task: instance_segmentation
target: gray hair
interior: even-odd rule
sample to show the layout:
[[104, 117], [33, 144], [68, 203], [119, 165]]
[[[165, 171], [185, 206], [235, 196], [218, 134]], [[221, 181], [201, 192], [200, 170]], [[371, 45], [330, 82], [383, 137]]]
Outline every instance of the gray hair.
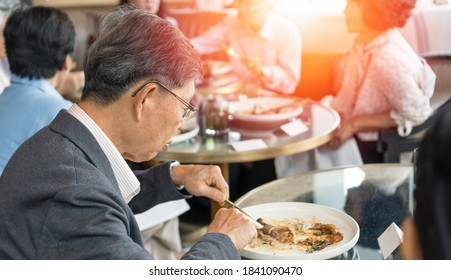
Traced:
[[128, 90], [135, 85], [145, 80], [152, 80], [162, 83], [170, 89], [183, 87], [192, 79], [202, 78], [202, 66], [199, 56], [188, 40], [179, 29], [163, 19], [130, 5], [122, 5], [114, 9], [102, 18], [99, 31], [99, 36], [89, 49], [84, 61], [85, 85], [82, 96], [82, 100], [91, 98], [101, 105], [107, 105], [115, 101]]

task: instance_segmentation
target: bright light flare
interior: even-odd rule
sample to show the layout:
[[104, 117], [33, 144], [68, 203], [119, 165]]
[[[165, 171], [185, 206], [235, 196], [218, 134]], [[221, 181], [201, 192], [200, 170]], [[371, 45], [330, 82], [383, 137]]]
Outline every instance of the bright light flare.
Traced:
[[346, 5], [346, 0], [271, 0], [272, 3], [275, 10], [282, 11], [287, 11], [296, 12], [300, 14], [311, 13], [343, 13]]

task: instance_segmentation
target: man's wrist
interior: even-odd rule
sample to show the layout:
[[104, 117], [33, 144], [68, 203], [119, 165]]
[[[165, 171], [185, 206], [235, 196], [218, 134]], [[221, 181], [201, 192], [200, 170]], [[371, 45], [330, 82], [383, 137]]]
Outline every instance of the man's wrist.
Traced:
[[[180, 166], [180, 162], [175, 160], [176, 161], [172, 161], [169, 166], [170, 170], [170, 173], [172, 179], [172, 169], [177, 166]], [[179, 185], [174, 183], [176, 188], [176, 189], [180, 191], [184, 189], [184, 185]]]

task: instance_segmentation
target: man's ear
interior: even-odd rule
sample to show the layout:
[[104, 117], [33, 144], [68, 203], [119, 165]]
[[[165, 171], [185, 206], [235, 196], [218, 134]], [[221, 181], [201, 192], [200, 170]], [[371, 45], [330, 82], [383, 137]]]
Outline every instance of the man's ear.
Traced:
[[154, 83], [150, 83], [145, 86], [133, 97], [131, 97], [132, 101], [135, 118], [139, 121], [141, 120], [143, 115], [146, 111], [147, 110], [151, 110], [152, 108], [150, 107], [153, 103], [157, 87]]
[[71, 56], [71, 55], [68, 54], [65, 59], [61, 70], [64, 71], [69, 71], [73, 70], [76, 66], [76, 63]]

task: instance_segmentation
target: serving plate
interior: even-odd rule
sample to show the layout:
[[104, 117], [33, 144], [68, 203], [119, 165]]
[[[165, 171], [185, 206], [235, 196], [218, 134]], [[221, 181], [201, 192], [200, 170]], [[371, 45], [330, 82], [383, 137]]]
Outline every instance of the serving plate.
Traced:
[[280, 260], [296, 259], [309, 260], [322, 260], [334, 258], [350, 250], [358, 241], [360, 231], [357, 222], [350, 216], [343, 212], [333, 208], [318, 204], [297, 202], [279, 202], [275, 203], [268, 203], [242, 208], [255, 219], [261, 218], [268, 220], [282, 220], [292, 218], [300, 218], [306, 221], [315, 219], [322, 223], [329, 224], [334, 224], [339, 232], [343, 233], [343, 240], [334, 245], [330, 245], [323, 249], [312, 253], [308, 253], [303, 250], [297, 249], [285, 249], [281, 250], [273, 248], [267, 244], [252, 248], [248, 244], [240, 254], [245, 258], [257, 260], [269, 259]]
[[[281, 97], [258, 97], [256, 98], [251, 98], [239, 101], [230, 102], [229, 106], [229, 110], [232, 117], [232, 121], [234, 125], [244, 127], [260, 129], [265, 129], [274, 128], [281, 125], [298, 116], [302, 113], [303, 109], [300, 99]], [[257, 112], [257, 114], [251, 113], [253, 112]]]

